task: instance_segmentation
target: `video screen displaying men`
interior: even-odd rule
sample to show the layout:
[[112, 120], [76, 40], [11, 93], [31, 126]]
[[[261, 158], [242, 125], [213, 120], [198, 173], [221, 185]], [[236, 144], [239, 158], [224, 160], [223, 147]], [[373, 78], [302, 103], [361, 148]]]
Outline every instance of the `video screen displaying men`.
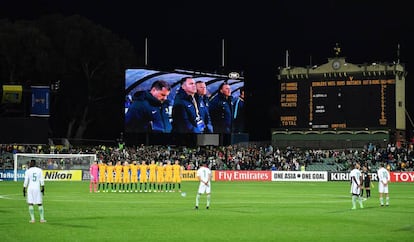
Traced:
[[236, 102], [240, 97], [244, 95], [244, 78], [239, 76], [220, 75], [211, 73], [205, 73], [182, 70], [176, 70], [168, 72], [150, 69], [127, 69], [125, 73], [125, 132], [130, 133], [186, 133], [205, 134], [212, 133], [227, 134], [241, 131], [235, 126], [233, 129], [233, 124], [237, 116], [237, 123], [241, 122], [240, 116], [235, 115], [235, 110], [240, 111], [240, 107], [236, 107]]

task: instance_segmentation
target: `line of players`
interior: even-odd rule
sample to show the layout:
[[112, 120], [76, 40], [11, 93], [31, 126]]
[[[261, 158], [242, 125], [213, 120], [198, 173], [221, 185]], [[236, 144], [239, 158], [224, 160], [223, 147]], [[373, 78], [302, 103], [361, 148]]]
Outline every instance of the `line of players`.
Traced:
[[166, 164], [152, 160], [148, 166], [144, 160], [139, 165], [135, 160], [130, 164], [125, 160], [122, 164], [120, 160], [114, 166], [110, 160], [106, 165], [104, 162], [100, 161], [98, 165], [98, 185], [94, 192], [107, 192], [109, 191], [114, 192], [159, 192], [174, 192], [176, 191], [181, 192], [181, 186], [182, 176], [184, 168], [180, 164], [178, 159], [172, 165], [170, 160], [167, 160]]

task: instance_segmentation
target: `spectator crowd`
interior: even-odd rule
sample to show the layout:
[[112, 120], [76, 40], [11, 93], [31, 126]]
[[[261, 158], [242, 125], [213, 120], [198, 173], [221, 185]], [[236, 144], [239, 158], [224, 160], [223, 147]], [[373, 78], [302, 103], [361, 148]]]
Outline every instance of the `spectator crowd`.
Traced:
[[[328, 162], [338, 165], [338, 171], [348, 171], [352, 168], [352, 164], [357, 161], [368, 166], [373, 172], [380, 162], [387, 162], [391, 171], [414, 171], [413, 163], [414, 157], [413, 144], [399, 147], [389, 143], [386, 147], [380, 147], [370, 143], [359, 149], [334, 149], [330, 150], [312, 149], [302, 149], [291, 147], [279, 148], [268, 144], [264, 145], [251, 143], [252, 144], [240, 144], [225, 146], [201, 146], [194, 148], [179, 146], [159, 146], [155, 145], [149, 146], [140, 145], [136, 146], [117, 145], [109, 146], [104, 145], [88, 146], [83, 145], [77, 146], [32, 145], [0, 144], [0, 169], [13, 169], [13, 153], [40, 153], [55, 154], [59, 153], [72, 154], [96, 154], [98, 159], [106, 162], [129, 161], [154, 161], [179, 160], [184, 169], [191, 170], [198, 169], [203, 161], [207, 160], [212, 170], [268, 170], [299, 171], [302, 166], [308, 167], [316, 163]], [[40, 165], [46, 169], [69, 169], [68, 164], [50, 164], [46, 163]]]

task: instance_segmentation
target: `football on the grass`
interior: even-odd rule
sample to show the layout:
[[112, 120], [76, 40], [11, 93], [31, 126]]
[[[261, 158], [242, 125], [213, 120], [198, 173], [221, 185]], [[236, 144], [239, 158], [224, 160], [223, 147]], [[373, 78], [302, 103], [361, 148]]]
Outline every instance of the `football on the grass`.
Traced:
[[186, 192], [182, 192], [181, 195], [182, 197], [186, 197]]

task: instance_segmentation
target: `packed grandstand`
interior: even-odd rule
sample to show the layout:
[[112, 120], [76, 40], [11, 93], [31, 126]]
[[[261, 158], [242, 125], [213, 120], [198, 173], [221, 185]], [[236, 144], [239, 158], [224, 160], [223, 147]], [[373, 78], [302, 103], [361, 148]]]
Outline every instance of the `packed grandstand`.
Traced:
[[[196, 170], [203, 160], [208, 160], [210, 168], [214, 170], [268, 170], [291, 171], [300, 171], [303, 165], [307, 171], [349, 171], [352, 163], [357, 161], [367, 166], [374, 173], [380, 162], [386, 162], [390, 171], [413, 171], [414, 148], [412, 143], [402, 146], [390, 144], [380, 147], [370, 143], [358, 149], [332, 149], [328, 150], [314, 149], [301, 149], [293, 147], [274, 147], [268, 144], [241, 144], [225, 146], [201, 146], [194, 148], [182, 146], [167, 146], [161, 145], [146, 146], [142, 145], [136, 146], [127, 146], [120, 144], [107, 146], [103, 145], [88, 146], [82, 145], [76, 146], [70, 145], [64, 146], [17, 144], [0, 144], [0, 169], [13, 169], [13, 153], [53, 154], [96, 154], [99, 160], [104, 162], [129, 161], [149, 161], [164, 162], [168, 160], [179, 160], [186, 170]], [[59, 161], [41, 161], [40, 166], [45, 169], [69, 169], [77, 164], [69, 164], [73, 161], [67, 161], [63, 159]], [[80, 169], [88, 170], [90, 165], [86, 165]]]

